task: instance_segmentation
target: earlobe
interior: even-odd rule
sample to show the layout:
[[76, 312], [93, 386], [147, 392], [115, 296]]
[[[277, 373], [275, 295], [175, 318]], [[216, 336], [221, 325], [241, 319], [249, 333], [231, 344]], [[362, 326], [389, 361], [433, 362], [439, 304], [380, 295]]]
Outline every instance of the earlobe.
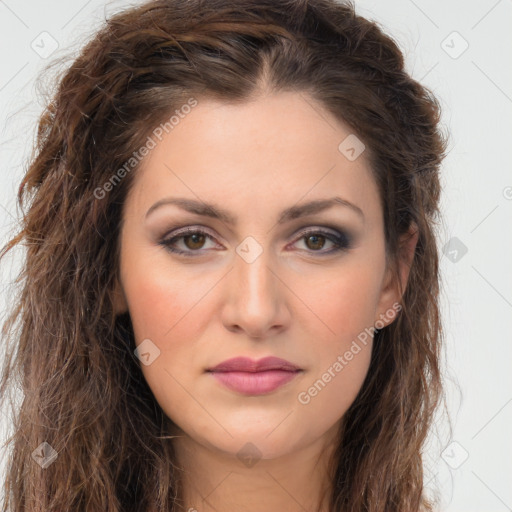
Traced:
[[387, 269], [386, 274], [381, 293], [381, 298], [378, 311], [379, 315], [375, 320], [379, 329], [393, 322], [397, 312], [401, 309], [396, 306], [401, 303], [404, 292], [406, 288], [414, 258], [415, 251], [419, 236], [419, 230], [416, 224], [412, 223], [408, 231], [401, 237], [400, 242], [398, 260], [398, 275], [395, 275], [391, 267]]

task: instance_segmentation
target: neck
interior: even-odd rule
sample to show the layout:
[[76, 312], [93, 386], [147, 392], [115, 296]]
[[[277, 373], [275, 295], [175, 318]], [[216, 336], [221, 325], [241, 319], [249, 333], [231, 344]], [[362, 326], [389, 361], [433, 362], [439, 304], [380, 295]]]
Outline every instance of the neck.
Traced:
[[254, 512], [284, 510], [288, 512], [328, 512], [331, 484], [331, 477], [328, 471], [328, 463], [335, 448], [335, 427], [324, 436], [314, 443], [294, 452], [272, 459], [259, 458], [258, 452], [248, 444], [237, 453], [227, 453], [212, 447], [206, 447], [198, 443], [184, 433], [173, 440], [178, 465], [182, 470], [182, 477], [178, 485], [182, 510], [189, 512], [222, 512], [233, 511]]

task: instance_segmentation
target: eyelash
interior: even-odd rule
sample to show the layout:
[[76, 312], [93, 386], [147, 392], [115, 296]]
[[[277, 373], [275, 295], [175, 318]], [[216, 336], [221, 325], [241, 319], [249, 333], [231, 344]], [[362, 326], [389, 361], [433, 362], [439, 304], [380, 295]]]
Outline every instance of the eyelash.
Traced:
[[[334, 247], [327, 251], [319, 251], [309, 250], [308, 252], [321, 255], [329, 255], [350, 249], [352, 245], [351, 237], [344, 233], [335, 233], [321, 229], [310, 229], [301, 231], [296, 241], [302, 240], [308, 236], [321, 234], [329, 240], [334, 243]], [[203, 249], [183, 251], [172, 246], [176, 241], [190, 235], [196, 234], [205, 235], [210, 238], [214, 238], [210, 233], [202, 229], [191, 227], [193, 228], [186, 228], [172, 237], [163, 239], [159, 244], [163, 246], [169, 251], [177, 254], [195, 257], [201, 254]]]

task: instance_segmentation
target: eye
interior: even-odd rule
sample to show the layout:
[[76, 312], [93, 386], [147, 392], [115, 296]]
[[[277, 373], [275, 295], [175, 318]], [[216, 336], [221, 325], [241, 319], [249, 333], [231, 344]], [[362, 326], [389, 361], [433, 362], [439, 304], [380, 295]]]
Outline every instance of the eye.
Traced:
[[[323, 255], [330, 254], [343, 250], [348, 250], [351, 246], [351, 240], [349, 236], [343, 233], [327, 231], [323, 229], [317, 229], [313, 230], [301, 231], [300, 238], [296, 241], [304, 241], [304, 244], [309, 252], [315, 252]], [[325, 244], [330, 242], [332, 246], [330, 250], [320, 250], [324, 248]]]
[[[194, 252], [199, 252], [199, 249], [203, 249], [207, 239], [213, 239], [213, 237], [206, 231], [196, 228], [187, 228], [174, 236], [163, 240], [160, 243], [166, 247], [170, 252], [189, 255]], [[182, 242], [182, 248], [176, 248], [177, 242]]]
[[[335, 231], [328, 231], [319, 227], [318, 229], [311, 229], [300, 232], [300, 237], [296, 239], [296, 243], [303, 240], [307, 251], [321, 255], [330, 254], [351, 248], [351, 239], [348, 235]], [[180, 231], [173, 236], [162, 240], [160, 244], [166, 247], [170, 252], [194, 257], [202, 254], [202, 249], [208, 249], [205, 245], [208, 240], [214, 240], [214, 237], [208, 232], [202, 229], [191, 227]], [[322, 250], [327, 242], [333, 246], [328, 250]]]

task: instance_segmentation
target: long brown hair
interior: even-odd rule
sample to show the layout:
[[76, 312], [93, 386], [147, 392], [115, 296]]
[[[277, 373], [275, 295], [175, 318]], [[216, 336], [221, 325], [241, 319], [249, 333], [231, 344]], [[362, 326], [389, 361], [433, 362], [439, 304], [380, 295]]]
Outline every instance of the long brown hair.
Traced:
[[[174, 452], [165, 431], [166, 418], [147, 385], [134, 352], [135, 344], [129, 314], [115, 316], [113, 291], [118, 269], [118, 238], [123, 203], [138, 165], [133, 152], [148, 142], [148, 136], [191, 98], [243, 102], [262, 92], [296, 91], [312, 98], [346, 124], [364, 143], [383, 207], [387, 256], [396, 269], [400, 238], [414, 222], [420, 232], [400, 312], [394, 322], [375, 333], [370, 370], [359, 394], [345, 416], [332, 466], [331, 511], [372, 512], [432, 510], [423, 490], [422, 448], [443, 394], [439, 360], [442, 335], [439, 305], [438, 251], [435, 230], [439, 215], [439, 169], [447, 144], [439, 128], [440, 106], [433, 94], [406, 73], [400, 48], [378, 25], [356, 14], [352, 4], [326, 0], [153, 0], [109, 18], [61, 77], [39, 121], [36, 148], [16, 198], [23, 212], [20, 231], [4, 246], [0, 258], [17, 245], [27, 250], [17, 283], [21, 291], [3, 329], [6, 354], [0, 393], [19, 387], [24, 397], [14, 414], [3, 511], [179, 511]], [[51, 458], [58, 457], [45, 467], [36, 463], [37, 457]]]

